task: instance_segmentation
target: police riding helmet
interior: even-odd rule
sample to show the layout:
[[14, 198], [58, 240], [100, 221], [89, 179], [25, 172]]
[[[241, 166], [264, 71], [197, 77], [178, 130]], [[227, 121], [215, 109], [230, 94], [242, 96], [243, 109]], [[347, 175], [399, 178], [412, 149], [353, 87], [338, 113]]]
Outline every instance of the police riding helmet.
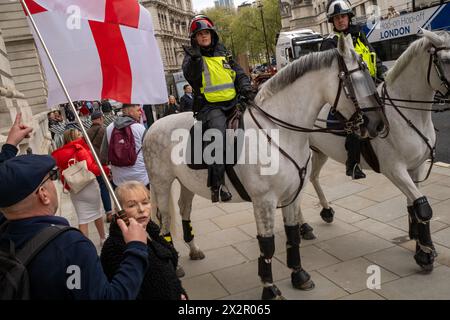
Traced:
[[214, 23], [206, 16], [204, 15], [197, 15], [191, 20], [189, 28], [190, 32], [190, 38], [194, 37], [196, 33], [202, 30], [208, 30], [215, 31]]
[[350, 2], [346, 0], [331, 0], [333, 1], [329, 1], [327, 8], [327, 17], [329, 22], [333, 24], [333, 17], [337, 15], [345, 15], [345, 14], [349, 15], [350, 20], [354, 15]]
[[194, 17], [191, 21], [189, 27], [191, 43], [194, 45], [195, 41], [194, 41], [196, 33], [203, 30], [210, 30], [212, 38], [212, 46], [214, 46], [219, 40], [219, 38], [217, 32], [216, 32], [214, 24], [211, 19], [210, 20], [207, 16], [199, 14], [201, 15], [199, 15], [194, 16]]

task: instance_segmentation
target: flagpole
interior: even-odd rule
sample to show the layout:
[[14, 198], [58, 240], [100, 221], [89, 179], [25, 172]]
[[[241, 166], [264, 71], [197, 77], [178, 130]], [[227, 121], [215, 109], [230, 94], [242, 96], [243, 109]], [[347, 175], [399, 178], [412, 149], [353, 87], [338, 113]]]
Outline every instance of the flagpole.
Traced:
[[91, 142], [75, 107], [64, 83], [52, 58], [43, 38], [30, 12], [25, 0], [19, 0], [23, 6], [40, 41], [49, 60], [52, 67], [67, 99], [72, 110], [81, 129], [83, 135], [89, 147], [100, 170], [103, 179], [108, 189], [117, 208], [119, 215], [123, 210], [115, 194], [113, 189], [107, 176]]

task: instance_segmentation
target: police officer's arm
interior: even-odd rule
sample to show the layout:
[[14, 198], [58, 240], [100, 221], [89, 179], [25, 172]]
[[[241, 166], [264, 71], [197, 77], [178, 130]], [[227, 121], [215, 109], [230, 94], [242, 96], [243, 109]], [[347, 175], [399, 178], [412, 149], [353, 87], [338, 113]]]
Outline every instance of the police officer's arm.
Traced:
[[183, 62], [182, 66], [183, 72], [185, 78], [193, 88], [200, 88], [202, 84], [202, 65], [203, 67], [201, 56], [197, 56], [197, 52], [193, 51], [192, 47], [182, 46], [186, 53]]
[[229, 58], [229, 63], [231, 67], [236, 73], [235, 86], [238, 92], [242, 94], [245, 94], [252, 91], [252, 89], [249, 77], [245, 73], [238, 63], [237, 63], [233, 60], [235, 59]]

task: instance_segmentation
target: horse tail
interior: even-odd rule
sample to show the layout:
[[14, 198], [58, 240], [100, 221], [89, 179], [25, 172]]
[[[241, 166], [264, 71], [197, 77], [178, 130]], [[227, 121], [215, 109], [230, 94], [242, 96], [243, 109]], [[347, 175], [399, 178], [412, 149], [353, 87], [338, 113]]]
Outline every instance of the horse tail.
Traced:
[[160, 227], [162, 223], [160, 212], [158, 211], [158, 207], [156, 199], [156, 194], [153, 187], [150, 188], [151, 197], [150, 198], [152, 210], [151, 208], [151, 217], [152, 221], [156, 222]]
[[[176, 211], [176, 207], [174, 202], [173, 191], [173, 183], [169, 191], [168, 206], [168, 212], [170, 219], [170, 224], [169, 229], [173, 239], [176, 236], [178, 231], [176, 225], [176, 217], [177, 219]], [[152, 208], [151, 213], [151, 219], [157, 223], [162, 229], [163, 223], [162, 217], [161, 213], [158, 208], [158, 204], [157, 200], [156, 193], [152, 187], [151, 190], [151, 204]]]
[[173, 195], [174, 191], [174, 184], [172, 183], [169, 194], [168, 205], [169, 214], [171, 223], [170, 230], [173, 239], [177, 236], [178, 230], [176, 220], [177, 222], [177, 212], [176, 208], [175, 199]]

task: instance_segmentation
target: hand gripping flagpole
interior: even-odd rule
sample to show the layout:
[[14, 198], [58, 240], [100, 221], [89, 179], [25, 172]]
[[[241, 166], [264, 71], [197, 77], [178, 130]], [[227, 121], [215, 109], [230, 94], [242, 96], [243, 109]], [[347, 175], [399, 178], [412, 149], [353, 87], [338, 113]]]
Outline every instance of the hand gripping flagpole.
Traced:
[[91, 142], [75, 107], [64, 83], [52, 58], [49, 51], [37, 26], [31, 13], [30, 12], [25, 0], [19, 0], [23, 6], [40, 41], [43, 47], [53, 69], [66, 97], [79, 125], [87, 143], [101, 172], [102, 177], [109, 191], [116, 206], [118, 211], [119, 217], [122, 217], [122, 212], [123, 210], [115, 194], [107, 176]]

